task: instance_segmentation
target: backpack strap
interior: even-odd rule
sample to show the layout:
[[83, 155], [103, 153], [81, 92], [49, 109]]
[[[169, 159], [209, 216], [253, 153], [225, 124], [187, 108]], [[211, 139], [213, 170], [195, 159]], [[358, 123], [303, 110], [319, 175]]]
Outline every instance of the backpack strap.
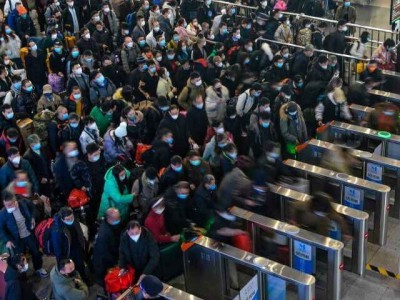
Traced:
[[246, 97], [242, 108], [243, 114], [244, 112], [245, 106], [246, 106], [249, 95], [245, 92]]

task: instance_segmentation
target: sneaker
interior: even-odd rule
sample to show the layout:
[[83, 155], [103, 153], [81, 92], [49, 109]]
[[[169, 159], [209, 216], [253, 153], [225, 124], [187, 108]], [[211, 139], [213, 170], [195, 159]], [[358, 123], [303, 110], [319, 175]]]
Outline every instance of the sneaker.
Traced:
[[40, 269], [35, 272], [42, 278], [45, 278], [49, 276], [48, 272], [43, 268]]

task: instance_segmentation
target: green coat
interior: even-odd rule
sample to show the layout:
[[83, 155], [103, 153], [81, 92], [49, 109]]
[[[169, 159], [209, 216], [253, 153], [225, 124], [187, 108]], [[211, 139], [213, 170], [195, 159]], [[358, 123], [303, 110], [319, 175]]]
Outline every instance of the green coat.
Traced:
[[94, 118], [95, 121], [99, 130], [100, 136], [103, 137], [111, 123], [112, 118], [113, 117], [106, 114], [103, 114], [103, 113], [98, 106], [96, 106], [91, 110], [90, 115], [90, 116]]
[[[112, 172], [113, 167], [106, 172], [105, 177], [105, 181], [104, 190], [102, 196], [98, 215], [98, 219], [104, 217], [106, 210], [111, 207], [115, 207], [119, 210], [121, 217], [121, 222], [127, 222], [129, 219], [129, 210], [130, 206], [133, 201], [133, 195], [126, 187], [122, 195], [121, 194], [116, 180]], [[126, 177], [129, 178], [130, 172], [125, 168], [126, 173]]]

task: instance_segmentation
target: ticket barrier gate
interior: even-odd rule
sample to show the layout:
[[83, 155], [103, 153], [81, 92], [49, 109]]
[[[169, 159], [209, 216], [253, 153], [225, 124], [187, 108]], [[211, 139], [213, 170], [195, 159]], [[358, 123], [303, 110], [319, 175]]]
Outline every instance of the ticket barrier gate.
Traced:
[[372, 234], [370, 236], [370, 242], [381, 246], [386, 244], [387, 238], [387, 226], [389, 206], [389, 197], [390, 187], [346, 174], [337, 172], [298, 161], [290, 159], [284, 161], [286, 166], [303, 174], [303, 176], [311, 181], [311, 192], [320, 191], [323, 187], [321, 180], [325, 183], [329, 184], [329, 193], [333, 195], [333, 199], [343, 205], [360, 210], [366, 210], [367, 207], [371, 207], [374, 214]]
[[[355, 175], [372, 182], [384, 184], [390, 187], [391, 191], [389, 197], [389, 204], [392, 205], [388, 215], [400, 220], [400, 161], [398, 160], [385, 157], [365, 151], [349, 149], [350, 153], [361, 162], [359, 168], [354, 168], [357, 175]], [[302, 148], [297, 153], [297, 160], [315, 165], [320, 165], [323, 154], [329, 151], [334, 151], [336, 145], [326, 142], [313, 139], [303, 144], [305, 145], [297, 148]]]
[[[365, 212], [353, 209], [349, 207], [335, 203], [331, 203], [334, 210], [346, 220], [349, 226], [352, 237], [351, 250], [350, 255], [346, 255], [346, 246], [344, 250], [345, 269], [351, 272], [364, 276], [365, 273], [367, 244], [366, 242], [368, 238], [368, 221], [369, 215]], [[270, 197], [274, 197], [279, 204], [279, 210], [280, 220], [284, 221], [288, 221], [290, 217], [291, 206], [296, 203], [307, 202], [310, 200], [311, 196], [288, 188], [273, 184], [268, 184]], [[346, 261], [346, 256], [350, 261]]]
[[395, 93], [381, 90], [377, 90], [373, 89], [368, 91], [372, 103], [385, 102], [383, 101], [391, 102], [398, 105], [400, 104], [400, 94]]
[[[271, 232], [289, 240], [289, 255], [290, 259], [289, 263], [292, 268], [299, 270], [305, 273], [312, 274], [316, 277], [316, 298], [321, 299], [341, 299], [341, 290], [343, 263], [343, 252], [344, 244], [340, 241], [335, 240], [300, 228], [296, 226], [260, 215], [238, 207], [234, 207], [229, 210], [235, 217], [245, 220], [251, 230], [254, 251], [257, 253], [261, 247], [259, 245], [262, 241], [262, 235], [266, 232]], [[326, 280], [322, 279], [321, 272], [324, 267], [325, 262], [327, 269]], [[319, 263], [321, 256], [324, 263]], [[319, 255], [321, 251], [323, 255]]]
[[400, 160], [400, 135], [395, 135], [384, 131], [380, 131], [337, 121], [333, 121], [317, 129], [317, 138], [320, 140], [330, 142], [341, 146], [373, 152], [376, 154], [387, 157]]
[[[285, 299], [311, 300], [315, 300], [315, 279], [312, 275], [306, 274], [289, 267], [270, 260], [203, 236], [201, 236], [191, 243], [185, 244], [183, 253], [184, 261], [184, 271], [186, 291], [201, 298], [217, 300], [230, 299], [238, 300], [243, 299], [276, 300]], [[231, 267], [236, 265], [237, 264], [241, 267], [247, 269], [250, 274], [251, 278], [239, 292], [232, 293], [230, 286]], [[338, 252], [341, 253], [341, 243], [333, 241], [339, 249]]]
[[384, 79], [385, 81], [381, 86], [380, 88], [384, 91], [392, 92], [396, 93], [400, 93], [400, 87], [398, 83], [399, 83], [400, 77], [400, 73], [393, 71], [386, 70], [382, 70], [382, 74], [384, 75]]
[[357, 104], [351, 104], [349, 107], [350, 110], [354, 120], [356, 121], [359, 126], [361, 122], [367, 119], [368, 115], [374, 111], [375, 109], [371, 107], [359, 105]]
[[[160, 294], [160, 298], [162, 299], [175, 300], [202, 300], [202, 299], [190, 294], [186, 292], [164, 283], [163, 286], [164, 286], [163, 290]], [[129, 289], [119, 296], [116, 300], [124, 300], [131, 293], [130, 289]]]

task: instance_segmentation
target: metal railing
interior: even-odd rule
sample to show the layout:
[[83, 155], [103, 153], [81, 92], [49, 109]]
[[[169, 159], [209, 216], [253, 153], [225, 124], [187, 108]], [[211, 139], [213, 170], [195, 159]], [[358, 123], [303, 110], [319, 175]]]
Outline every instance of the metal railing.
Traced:
[[316, 256], [311, 253], [318, 249], [327, 251], [328, 256], [327, 268], [328, 270], [327, 275], [326, 286], [321, 287], [326, 290], [324, 299], [330, 300], [337, 299], [341, 299], [341, 291], [343, 260], [343, 252], [344, 244], [340, 241], [335, 240], [300, 228], [286, 223], [263, 216], [257, 214], [238, 207], [234, 207], [230, 209], [230, 213], [237, 217], [246, 221], [250, 225], [254, 251], [259, 248], [257, 244], [261, 236], [261, 230], [271, 232], [289, 239], [290, 257], [290, 266], [294, 268], [299, 268], [300, 271], [306, 271], [303, 264], [296, 264], [298, 245], [302, 245], [299, 248], [309, 248], [308, 255], [301, 254], [307, 256], [306, 261], [313, 261], [313, 266], [307, 270], [313, 274], [317, 274]]
[[[163, 289], [160, 295], [163, 299], [178, 300], [202, 300], [202, 299], [183, 291], [176, 288], [167, 284], [163, 283]], [[128, 299], [132, 292], [133, 294], [132, 289], [128, 289], [117, 298], [116, 300], [121, 300]]]
[[330, 193], [338, 194], [332, 197], [341, 204], [347, 206], [364, 211], [367, 200], [371, 200], [375, 202], [373, 207], [374, 217], [374, 225], [371, 238], [371, 242], [382, 246], [386, 244], [388, 230], [387, 226], [389, 205], [389, 197], [390, 187], [385, 185], [372, 182], [346, 174], [334, 171], [298, 161], [289, 159], [283, 163], [292, 169], [302, 173], [304, 177], [311, 180], [312, 191], [322, 189], [320, 180], [314, 180], [320, 178], [329, 185]]
[[[335, 211], [346, 219], [352, 221], [353, 228], [352, 233], [351, 262], [351, 272], [364, 276], [366, 263], [366, 250], [368, 234], [368, 221], [369, 215], [365, 212], [353, 209], [346, 206], [331, 202], [331, 206]], [[311, 197], [310, 195], [306, 194], [280, 186], [272, 184], [268, 185], [270, 192], [278, 197], [280, 204], [280, 214], [281, 220], [285, 221], [288, 220], [288, 204], [294, 204], [300, 202], [306, 202], [310, 201]]]
[[[335, 55], [338, 59], [339, 66], [340, 76], [345, 82], [349, 84], [355, 82], [358, 78], [358, 74], [356, 71], [356, 65], [360, 62], [366, 64], [368, 63], [369, 59], [362, 59], [349, 55], [336, 53], [324, 50], [319, 49], [315, 49], [314, 52], [325, 55]], [[304, 50], [305, 47], [294, 44], [280, 42], [278, 41], [261, 38], [257, 38], [257, 43], [261, 43], [265, 42], [269, 44], [275, 44], [279, 46], [286, 46], [294, 52], [293, 50]]]
[[[285, 295], [290, 286], [296, 286], [297, 299], [302, 300], [315, 300], [315, 278], [311, 275], [305, 274], [297, 270], [270, 260], [217, 241], [207, 237], [201, 236], [185, 247], [183, 254], [184, 258], [184, 270], [186, 291], [206, 299], [220, 300], [225, 299], [233, 299], [230, 295], [229, 270], [232, 265], [236, 268], [236, 264], [241, 265], [256, 273], [256, 285], [258, 292], [258, 299], [263, 300], [276, 299], [269, 294], [278, 280], [281, 291]], [[343, 244], [341, 242], [333, 241], [341, 252]]]

